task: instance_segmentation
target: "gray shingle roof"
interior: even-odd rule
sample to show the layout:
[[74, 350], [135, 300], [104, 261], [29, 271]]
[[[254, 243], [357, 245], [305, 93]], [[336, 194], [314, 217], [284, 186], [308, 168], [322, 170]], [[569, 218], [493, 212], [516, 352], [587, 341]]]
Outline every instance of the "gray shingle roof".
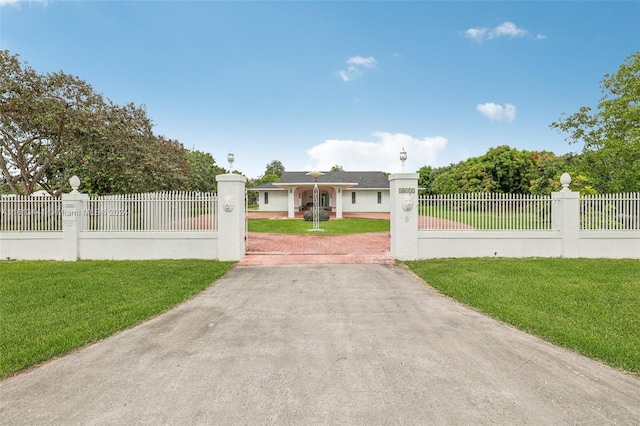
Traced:
[[[344, 172], [324, 172], [324, 175], [318, 177], [317, 182], [327, 184], [355, 184], [354, 189], [389, 189], [389, 181], [387, 176], [384, 172], [368, 171], [346, 171]], [[283, 172], [280, 180], [276, 182], [260, 185], [250, 189], [276, 189], [277, 185], [288, 184], [292, 185], [297, 184], [315, 184], [315, 179], [311, 176], [306, 174], [309, 172]]]

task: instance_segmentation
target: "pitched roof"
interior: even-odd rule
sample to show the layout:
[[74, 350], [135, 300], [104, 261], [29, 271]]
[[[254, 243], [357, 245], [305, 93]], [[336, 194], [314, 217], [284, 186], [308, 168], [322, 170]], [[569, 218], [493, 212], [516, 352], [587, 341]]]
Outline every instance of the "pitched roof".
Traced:
[[[358, 189], [389, 189], [389, 181], [387, 176], [384, 172], [368, 171], [352, 171], [344, 172], [326, 172], [317, 178], [318, 184], [351, 184]], [[260, 185], [250, 189], [275, 189], [279, 186], [286, 185], [311, 185], [316, 182], [315, 178], [307, 174], [309, 172], [283, 172], [279, 181]]]

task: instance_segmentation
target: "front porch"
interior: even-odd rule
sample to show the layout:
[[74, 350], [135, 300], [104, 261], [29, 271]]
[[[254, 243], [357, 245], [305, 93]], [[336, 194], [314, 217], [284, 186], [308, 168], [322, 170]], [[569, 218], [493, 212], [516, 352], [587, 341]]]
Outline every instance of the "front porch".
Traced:
[[[304, 185], [306, 186], [293, 186], [289, 187], [288, 214], [288, 218], [301, 218], [305, 211], [313, 209], [314, 202], [313, 195], [314, 190], [313, 186]], [[342, 199], [338, 195], [342, 193], [342, 187], [338, 186], [332, 186], [318, 185], [318, 201], [320, 208], [328, 212], [331, 218], [342, 218]]]

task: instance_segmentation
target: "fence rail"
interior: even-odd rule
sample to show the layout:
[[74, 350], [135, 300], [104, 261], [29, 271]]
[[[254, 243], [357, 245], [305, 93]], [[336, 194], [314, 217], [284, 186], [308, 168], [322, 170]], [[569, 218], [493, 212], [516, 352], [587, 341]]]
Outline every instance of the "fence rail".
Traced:
[[209, 193], [172, 191], [168, 192], [103, 196], [89, 199], [87, 204], [88, 209], [86, 214], [88, 218], [85, 228], [88, 231], [113, 232], [124, 232], [139, 231], [144, 232], [167, 231], [212, 231], [217, 230], [217, 195]]
[[617, 193], [615, 194], [608, 194], [586, 195], [581, 197], [580, 202], [580, 230], [612, 230], [621, 229], [640, 230], [640, 193]]
[[552, 224], [551, 216], [553, 199], [549, 196], [488, 193], [466, 193], [464, 194], [432, 195], [419, 197], [419, 206], [418, 229], [423, 230], [552, 230]]
[[60, 199], [49, 197], [45, 197], [19, 196], [4, 196], [0, 197], [0, 231], [24, 231], [53, 232], [62, 230], [62, 203]]

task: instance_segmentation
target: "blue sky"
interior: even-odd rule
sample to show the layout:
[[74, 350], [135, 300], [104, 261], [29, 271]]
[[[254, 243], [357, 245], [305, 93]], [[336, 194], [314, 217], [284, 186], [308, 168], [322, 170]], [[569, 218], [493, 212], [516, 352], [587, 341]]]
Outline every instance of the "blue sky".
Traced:
[[0, 45], [40, 72], [64, 71], [86, 80], [99, 92], [118, 103], [144, 104], [158, 134], [179, 140], [187, 148], [210, 152], [219, 164], [226, 167], [226, 154], [233, 151], [236, 159], [234, 166], [250, 178], [262, 175], [268, 162], [279, 159], [289, 171], [326, 169], [339, 164], [346, 170], [402, 171], [398, 153], [404, 147], [408, 154], [406, 171], [415, 171], [424, 165], [441, 166], [485, 153], [490, 147], [506, 144], [520, 149], [553, 151], [557, 154], [581, 150], [548, 126], [563, 113], [575, 113], [582, 105], [595, 107], [602, 96], [599, 85], [605, 73], [615, 73], [626, 58], [640, 49], [640, 1], [588, 1], [448, 1], [275, 1], [30, 1], [0, 0]]

